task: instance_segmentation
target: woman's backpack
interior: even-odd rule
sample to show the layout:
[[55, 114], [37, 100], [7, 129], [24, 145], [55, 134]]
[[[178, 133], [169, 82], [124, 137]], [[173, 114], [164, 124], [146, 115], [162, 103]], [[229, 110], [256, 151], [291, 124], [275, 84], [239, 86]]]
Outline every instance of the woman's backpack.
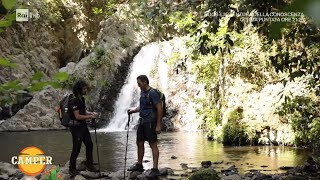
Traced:
[[70, 94], [65, 96], [64, 97], [60, 102], [59, 105], [60, 105], [58, 110], [57, 111], [59, 115], [59, 117], [61, 124], [62, 125], [66, 127], [71, 127], [78, 126], [80, 123], [77, 121], [72, 119], [71, 113], [73, 112], [69, 111], [72, 109], [69, 106], [70, 99], [71, 100], [75, 98], [73, 94]]

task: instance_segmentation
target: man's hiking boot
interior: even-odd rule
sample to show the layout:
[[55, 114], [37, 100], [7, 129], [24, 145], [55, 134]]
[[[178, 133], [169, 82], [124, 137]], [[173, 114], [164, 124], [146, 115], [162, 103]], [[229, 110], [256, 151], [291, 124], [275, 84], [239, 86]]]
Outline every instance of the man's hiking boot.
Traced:
[[86, 168], [88, 171], [93, 172], [99, 172], [99, 168], [98, 170], [94, 165], [90, 164], [91, 165], [87, 165]]
[[151, 174], [147, 175], [147, 178], [152, 178], [157, 177], [161, 175], [158, 169], [152, 168], [150, 173]]
[[131, 167], [128, 169], [126, 170], [131, 171], [136, 171], [143, 172], [144, 170], [142, 165], [140, 164], [136, 164], [136, 165]]
[[69, 174], [72, 178], [73, 177], [80, 174], [78, 170], [74, 169], [69, 169]]

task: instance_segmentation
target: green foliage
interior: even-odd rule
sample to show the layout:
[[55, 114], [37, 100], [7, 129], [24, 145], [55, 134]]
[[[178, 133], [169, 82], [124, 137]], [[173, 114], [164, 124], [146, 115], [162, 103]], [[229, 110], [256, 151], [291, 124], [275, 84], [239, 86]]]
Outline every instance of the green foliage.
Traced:
[[[283, 6], [283, 3], [284, 5], [286, 1], [282, 0], [280, 2], [274, 3], [277, 4], [279, 6], [280, 4], [279, 10], [280, 8], [281, 12], [301, 12], [305, 15], [306, 15], [314, 21], [314, 23], [318, 23], [319, 26], [320, 22], [318, 17], [317, 14], [314, 14], [311, 9], [315, 6], [317, 5], [318, 0], [296, 0], [290, 1], [293, 3], [287, 4], [285, 5], [287, 6]], [[282, 30], [286, 28], [290, 28], [292, 25], [292, 23], [290, 22], [274, 22], [270, 25], [269, 36], [274, 39], [278, 39], [281, 38], [282, 32]]]
[[243, 108], [241, 107], [237, 107], [236, 109], [229, 113], [228, 122], [228, 123], [224, 125], [223, 130], [223, 144], [226, 145], [237, 145], [241, 146], [242, 145], [246, 145], [249, 143], [249, 139], [248, 134], [249, 134], [247, 130], [247, 125], [240, 122], [242, 121], [240, 121], [243, 117]]
[[221, 119], [220, 115], [221, 115], [220, 111], [218, 109], [214, 108], [205, 107], [204, 109], [199, 109], [198, 108], [197, 113], [203, 115], [203, 124], [205, 128], [204, 129], [206, 132], [207, 133], [206, 136], [211, 138], [213, 139], [217, 139], [221, 138], [219, 134], [217, 134], [217, 126], [221, 123]]
[[277, 43], [277, 47], [274, 51], [274, 55], [270, 57], [270, 59], [277, 72], [281, 72], [289, 74], [289, 80], [292, 80], [296, 78], [301, 77], [308, 75], [312, 75], [318, 81], [320, 77], [320, 52], [319, 50], [320, 44], [319, 40], [320, 36], [320, 32], [318, 27], [312, 24], [306, 22], [297, 24], [284, 32], [284, 37], [285, 41], [280, 41]]
[[130, 39], [128, 37], [124, 36], [122, 36], [119, 41], [120, 44], [122, 48], [128, 48], [130, 45]]
[[93, 69], [97, 69], [103, 65], [105, 63], [106, 57], [105, 58], [106, 53], [105, 49], [101, 47], [97, 47], [94, 49], [95, 55], [96, 53], [96, 58], [91, 58], [89, 61], [89, 66], [93, 68]]
[[247, 126], [245, 132], [248, 139], [248, 143], [251, 145], [255, 145], [258, 144], [259, 138], [259, 134], [256, 132], [258, 131], [256, 127], [253, 127]]
[[98, 47], [94, 49], [94, 51], [96, 54], [97, 59], [101, 59], [106, 53], [105, 49], [101, 47]]
[[167, 62], [168, 65], [171, 66], [177, 62], [178, 62], [178, 60], [182, 59], [182, 56], [180, 52], [174, 52], [170, 58]]
[[106, 1], [105, 9], [106, 8], [105, 12], [107, 16], [111, 16], [115, 11], [116, 13], [117, 7], [116, 9], [117, 1], [118, 0], [110, 0]]
[[63, 88], [69, 89], [73, 89], [72, 88], [75, 82], [77, 82], [79, 79], [80, 78], [74, 75], [68, 75], [67, 79], [61, 83]]
[[104, 79], [106, 80], [100, 80], [99, 84], [104, 88], [107, 88], [105, 89], [109, 88], [111, 84], [110, 84], [108, 80]]
[[228, 122], [223, 128], [223, 143], [224, 145], [228, 145], [237, 146], [246, 145], [249, 143], [248, 138], [248, 136], [246, 132], [246, 128], [247, 126], [241, 123], [232, 122]]
[[219, 56], [211, 54], [207, 54], [209, 55], [199, 55], [197, 61], [196, 59], [193, 65], [193, 72], [197, 74], [197, 78], [200, 83], [204, 83], [208, 88], [214, 86], [218, 81], [218, 77], [219, 70], [220, 60]]
[[101, 8], [93, 7], [92, 10], [93, 14], [98, 15], [103, 14], [103, 9]]
[[88, 75], [88, 79], [91, 81], [93, 81], [95, 76], [95, 72], [92, 70], [90, 71], [89, 71]]
[[33, 81], [38, 81], [43, 77], [43, 73], [39, 71], [40, 72], [37, 72], [32, 76], [30, 80]]
[[15, 15], [16, 15], [13, 9], [16, 3], [16, 0], [2, 0], [2, 4], [3, 6], [6, 10], [7, 11], [5, 16], [3, 17], [5, 18], [0, 19], [0, 33], [4, 31], [4, 28], [9, 27], [13, 24], [13, 21], [15, 21]]
[[40, 91], [41, 90], [45, 87], [50, 85], [54, 88], [61, 88], [63, 83], [66, 78], [67, 74], [63, 73], [56, 73], [51, 81], [41, 81], [43, 74], [42, 72], [36, 72], [30, 79], [28, 84], [27, 85], [23, 85], [19, 80], [10, 81], [3, 84], [0, 84], [0, 107], [4, 106], [8, 106], [13, 104], [16, 103], [17, 99], [18, 96], [23, 93], [28, 92]]
[[96, 15], [106, 15], [108, 17], [114, 14], [117, 10], [117, 0], [108, 0], [104, 6], [105, 7], [94, 7], [91, 9], [93, 14]]
[[16, 1], [14, 0], [2, 0], [2, 5], [8, 10], [12, 9], [14, 6]]
[[237, 122], [243, 118], [243, 107], [237, 107], [237, 108], [229, 113], [228, 120], [230, 122]]
[[312, 95], [307, 97], [301, 96], [294, 97], [293, 99], [289, 99], [285, 102], [279, 107], [277, 108], [276, 113], [283, 117], [287, 119], [295, 135], [295, 144], [299, 146], [308, 146], [319, 147], [320, 130], [319, 121], [319, 102], [316, 96]]
[[9, 67], [14, 68], [18, 66], [14, 63], [11, 63], [8, 59], [2, 58], [0, 56], [0, 66]]
[[55, 74], [53, 75], [55, 76], [53, 76], [55, 80], [60, 81], [58, 82], [63, 82], [67, 80], [68, 78], [68, 73], [66, 72], [59, 72]]
[[180, 33], [193, 33], [195, 29], [197, 23], [196, 22], [192, 13], [193, 12], [186, 13], [182, 11], [177, 11], [173, 13], [169, 16], [169, 23], [173, 24], [175, 29]]
[[190, 176], [189, 180], [220, 180], [220, 178], [215, 170], [211, 168], [205, 168], [207, 169], [202, 169], [196, 172]]

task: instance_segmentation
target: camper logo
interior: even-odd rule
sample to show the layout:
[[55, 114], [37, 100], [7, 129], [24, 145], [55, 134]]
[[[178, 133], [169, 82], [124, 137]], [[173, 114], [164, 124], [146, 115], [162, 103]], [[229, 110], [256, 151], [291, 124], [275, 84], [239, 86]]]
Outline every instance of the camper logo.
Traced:
[[40, 149], [39, 148], [34, 146], [30, 146], [25, 148], [20, 152], [18, 156], [13, 156], [11, 159], [11, 163], [14, 165], [18, 165], [19, 169], [25, 174], [31, 176], [35, 176], [41, 173], [45, 168], [47, 164], [52, 164], [52, 157], [50, 156], [45, 156], [44, 152]]

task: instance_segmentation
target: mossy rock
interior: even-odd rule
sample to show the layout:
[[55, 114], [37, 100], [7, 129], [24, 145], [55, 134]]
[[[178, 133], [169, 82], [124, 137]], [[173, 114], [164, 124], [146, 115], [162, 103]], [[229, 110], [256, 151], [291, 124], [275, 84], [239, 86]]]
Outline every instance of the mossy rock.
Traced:
[[190, 176], [189, 180], [220, 180], [220, 178], [217, 174], [217, 173], [214, 169], [210, 168], [204, 168], [206, 169], [201, 169], [195, 173]]

